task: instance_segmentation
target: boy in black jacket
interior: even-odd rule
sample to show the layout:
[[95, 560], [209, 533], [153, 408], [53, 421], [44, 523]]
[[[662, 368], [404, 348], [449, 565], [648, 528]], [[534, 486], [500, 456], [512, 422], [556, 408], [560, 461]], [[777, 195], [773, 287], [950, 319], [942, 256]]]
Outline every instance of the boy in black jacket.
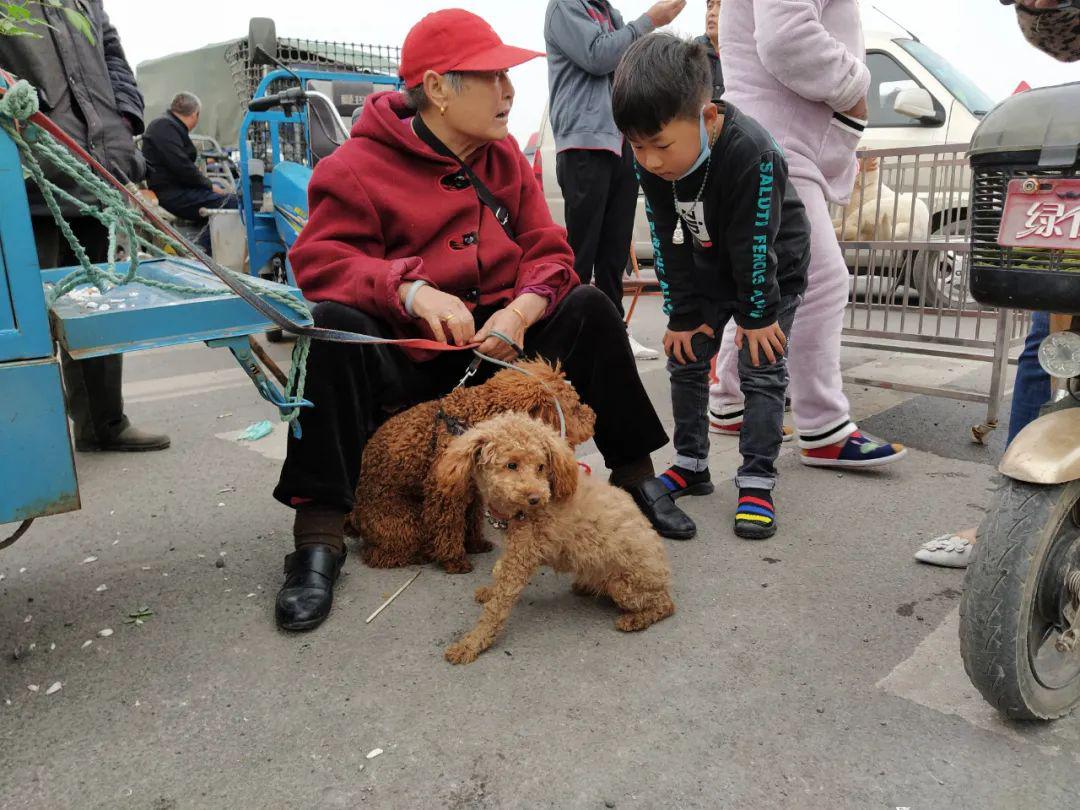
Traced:
[[772, 493], [776, 479], [775, 463], [783, 437], [784, 400], [788, 378], [785, 361], [786, 339], [805, 284], [809, 253], [809, 224], [801, 201], [787, 182], [787, 166], [781, 150], [763, 127], [731, 105], [711, 99], [712, 77], [705, 46], [655, 33], [638, 41], [626, 52], [616, 72], [613, 87], [613, 116], [633, 148], [652, 226], [656, 270], [669, 320], [664, 342], [672, 385], [676, 456], [674, 465], [660, 477], [655, 496], [705, 495], [714, 491], [708, 468], [709, 439], [707, 413], [710, 362], [718, 350], [724, 325], [731, 316], [736, 321], [745, 412], [739, 445], [744, 460], [736, 478], [740, 496], [733, 530], [744, 539], [766, 539], [776, 532], [776, 516]]

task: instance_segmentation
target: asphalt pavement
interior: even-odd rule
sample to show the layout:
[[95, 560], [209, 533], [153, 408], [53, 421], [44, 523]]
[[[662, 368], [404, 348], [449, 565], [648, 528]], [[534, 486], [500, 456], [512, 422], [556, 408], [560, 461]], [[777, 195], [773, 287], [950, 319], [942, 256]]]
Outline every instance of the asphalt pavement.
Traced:
[[[769, 542], [746, 542], [730, 533], [737, 449], [729, 437], [714, 442], [715, 496], [681, 501], [700, 525], [697, 540], [669, 543], [678, 613], [639, 635], [616, 632], [613, 605], [571, 595], [568, 580], [549, 571], [530, 585], [497, 644], [467, 668], [447, 665], [441, 653], [478, 615], [471, 591], [484, 581], [498, 552], [479, 558], [473, 574], [452, 577], [430, 567], [370, 625], [363, 620], [414, 570], [370, 570], [350, 555], [330, 621], [313, 633], [286, 636], [273, 627], [273, 602], [290, 542], [291, 513], [270, 498], [284, 448], [283, 426], [254, 443], [235, 438], [250, 424], [275, 417], [224, 353], [199, 346], [129, 355], [126, 368], [128, 411], [137, 425], [169, 431], [174, 446], [161, 454], [77, 456], [83, 510], [39, 521], [0, 561], [0, 808], [47, 808], [1029, 808], [1080, 805], [1080, 717], [1045, 725], [1007, 725], [982, 701], [963, 675], [956, 629], [962, 573], [917, 565], [911, 554], [923, 540], [979, 521], [1001, 443], [972, 446], [966, 429], [981, 418], [977, 406], [862, 387], [849, 389], [855, 413], [873, 432], [914, 446], [905, 462], [879, 472], [851, 473], [804, 468], [788, 446], [780, 462], [780, 533]], [[645, 298], [634, 315], [637, 338], [656, 346], [663, 326], [657, 299]], [[639, 365], [646, 387], [670, 427], [667, 375], [656, 361]], [[844, 351], [846, 368], [871, 362], [868, 352]]]

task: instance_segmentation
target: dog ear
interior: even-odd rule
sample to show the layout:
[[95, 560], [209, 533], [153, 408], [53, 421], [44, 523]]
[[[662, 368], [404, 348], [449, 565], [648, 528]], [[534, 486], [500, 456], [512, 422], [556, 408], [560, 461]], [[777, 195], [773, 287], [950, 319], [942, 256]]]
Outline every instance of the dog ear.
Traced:
[[573, 444], [581, 444], [593, 437], [596, 417], [594, 410], [584, 403], [579, 402], [568, 415], [567, 436], [568, 440], [576, 439]]
[[578, 484], [579, 467], [572, 451], [568, 444], [555, 433], [547, 438], [548, 476], [551, 488], [552, 499], [556, 501], [566, 500], [575, 494]]
[[540, 395], [532, 402], [530, 407], [525, 411], [529, 416], [553, 428], [558, 429], [560, 424], [558, 413], [551, 395], [541, 389], [538, 393]]
[[488, 432], [474, 428], [455, 438], [449, 443], [435, 467], [435, 477], [442, 489], [464, 489], [471, 480], [478, 460], [489, 439]]

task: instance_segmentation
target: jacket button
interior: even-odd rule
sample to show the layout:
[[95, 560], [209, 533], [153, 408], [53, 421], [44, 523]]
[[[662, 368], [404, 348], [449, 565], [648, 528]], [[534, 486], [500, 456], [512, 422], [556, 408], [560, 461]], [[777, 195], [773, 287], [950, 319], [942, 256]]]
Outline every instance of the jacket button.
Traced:
[[466, 290], [462, 298], [467, 302], [474, 303], [478, 301], [480, 292], [478, 288], [471, 288]]
[[443, 187], [452, 190], [463, 190], [469, 188], [471, 184], [467, 176], [460, 172], [453, 174], [444, 176], [440, 181]]

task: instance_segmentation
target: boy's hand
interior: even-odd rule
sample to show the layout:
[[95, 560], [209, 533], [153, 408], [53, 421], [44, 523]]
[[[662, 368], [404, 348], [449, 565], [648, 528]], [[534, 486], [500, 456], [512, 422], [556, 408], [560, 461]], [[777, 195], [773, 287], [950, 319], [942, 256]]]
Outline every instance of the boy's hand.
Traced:
[[684, 365], [688, 362], [696, 362], [697, 359], [692, 350], [692, 337], [701, 332], [712, 338], [716, 337], [714, 330], [706, 324], [703, 324], [696, 329], [691, 331], [666, 331], [663, 340], [664, 349], [667, 356], [673, 358], [679, 365]]
[[759, 352], [763, 352], [766, 359], [772, 364], [776, 362], [778, 357], [784, 356], [787, 344], [787, 339], [778, 323], [774, 323], [770, 326], [759, 329], [748, 329], [738, 326], [736, 330], [735, 343], [738, 349], [742, 350], [744, 342], [748, 343], [752, 366], [759, 367]]

